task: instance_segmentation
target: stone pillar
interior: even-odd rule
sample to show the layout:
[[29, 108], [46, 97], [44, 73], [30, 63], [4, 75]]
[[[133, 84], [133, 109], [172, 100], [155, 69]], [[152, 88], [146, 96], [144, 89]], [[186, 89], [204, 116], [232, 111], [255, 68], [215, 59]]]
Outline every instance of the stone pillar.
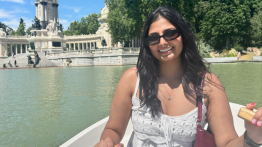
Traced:
[[89, 42], [89, 49], [91, 49], [91, 42]]
[[22, 44], [20, 44], [20, 54], [22, 54]]
[[132, 47], [134, 47], [134, 39], [132, 39]]
[[55, 11], [56, 7], [56, 4], [52, 4], [53, 12], [52, 10], [53, 14], [53, 19], [55, 23], [56, 21], [56, 9]]
[[57, 3], [56, 10], [57, 23], [59, 23], [59, 19], [58, 10], [58, 5]]
[[88, 43], [86, 42], [85, 50], [86, 49], [87, 51], [88, 47]]
[[35, 4], [36, 8], [36, 16], [38, 19], [38, 4]]
[[76, 44], [74, 42], [74, 50], [76, 50]]
[[4, 45], [5, 49], [4, 48], [5, 53], [4, 54], [6, 58], [8, 56], [7, 51], [7, 44]]
[[17, 44], [15, 44], [15, 55], [17, 55]]
[[80, 50], [80, 43], [78, 43], [78, 50]]
[[30, 45], [26, 44], [25, 47], [25, 48], [26, 51], [24, 52], [28, 53], [28, 46]]
[[44, 11], [44, 2], [41, 2], [42, 11], [41, 12], [41, 22], [42, 24], [41, 25], [43, 29], [44, 27], [45, 20]]
[[[48, 24], [47, 20], [48, 22], [47, 17], [47, 4], [46, 2], [44, 6], [46, 7], [44, 8], [45, 14], [45, 20]], [[46, 25], [47, 27], [47, 24]]]
[[13, 52], [12, 48], [12, 44], [10, 44], [10, 51], [12, 57]]

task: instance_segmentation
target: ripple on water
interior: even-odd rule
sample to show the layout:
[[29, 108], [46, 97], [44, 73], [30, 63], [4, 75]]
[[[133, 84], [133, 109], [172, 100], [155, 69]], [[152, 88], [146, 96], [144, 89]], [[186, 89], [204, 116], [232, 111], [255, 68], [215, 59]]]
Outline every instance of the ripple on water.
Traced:
[[[132, 66], [96, 66], [92, 67], [53, 68], [30, 69], [8, 70], [0, 70], [0, 91], [1, 95], [0, 100], [0, 146], [8, 147], [11, 146], [37, 146], [41, 147], [52, 146], [58, 146], [92, 124], [109, 115], [110, 105], [118, 82], [122, 74], [127, 69]], [[242, 63], [240, 64], [214, 64], [212, 70], [216, 75], [220, 75], [220, 80], [225, 87], [230, 101], [243, 104], [254, 101], [262, 105], [261, 100], [262, 96], [261, 91], [262, 87], [261, 83], [262, 63]]]

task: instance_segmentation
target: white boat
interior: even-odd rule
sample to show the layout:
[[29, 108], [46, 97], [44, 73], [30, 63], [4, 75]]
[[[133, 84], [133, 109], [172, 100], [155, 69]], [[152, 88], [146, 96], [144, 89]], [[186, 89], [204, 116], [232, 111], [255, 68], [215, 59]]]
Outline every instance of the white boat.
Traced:
[[[69, 140], [60, 146], [61, 147], [94, 147], [96, 143], [98, 143], [100, 139], [101, 133], [102, 133], [107, 122], [109, 118], [110, 117], [107, 117], [103, 119], [87, 128]], [[244, 125], [244, 120], [238, 117], [237, 114], [241, 107], [245, 107], [245, 106], [233, 103], [230, 103], [230, 106], [233, 117], [234, 122], [234, 126], [236, 130], [236, 131], [239, 136], [243, 134], [245, 130]], [[132, 134], [133, 128], [132, 124], [131, 119], [130, 119], [124, 136], [121, 142], [122, 143], [126, 146], [124, 147], [126, 147], [131, 134]]]

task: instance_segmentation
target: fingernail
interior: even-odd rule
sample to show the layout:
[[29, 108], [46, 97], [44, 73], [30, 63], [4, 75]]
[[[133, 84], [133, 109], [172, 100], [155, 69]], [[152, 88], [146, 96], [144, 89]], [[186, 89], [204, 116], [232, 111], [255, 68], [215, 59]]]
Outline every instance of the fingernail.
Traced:
[[259, 122], [258, 120], [257, 125], [259, 128], [262, 124], [262, 122], [260, 121]]
[[253, 119], [251, 123], [254, 124], [256, 123], [256, 119]]
[[254, 102], [252, 103], [251, 104], [251, 105], [255, 105], [255, 102]]

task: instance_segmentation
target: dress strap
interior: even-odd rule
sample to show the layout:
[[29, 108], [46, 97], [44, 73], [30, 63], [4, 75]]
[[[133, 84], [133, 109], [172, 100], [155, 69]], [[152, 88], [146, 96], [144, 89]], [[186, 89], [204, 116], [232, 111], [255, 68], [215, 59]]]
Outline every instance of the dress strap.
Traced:
[[136, 96], [139, 85], [140, 79], [139, 75], [138, 73], [137, 80], [135, 90], [133, 96], [133, 97]]

